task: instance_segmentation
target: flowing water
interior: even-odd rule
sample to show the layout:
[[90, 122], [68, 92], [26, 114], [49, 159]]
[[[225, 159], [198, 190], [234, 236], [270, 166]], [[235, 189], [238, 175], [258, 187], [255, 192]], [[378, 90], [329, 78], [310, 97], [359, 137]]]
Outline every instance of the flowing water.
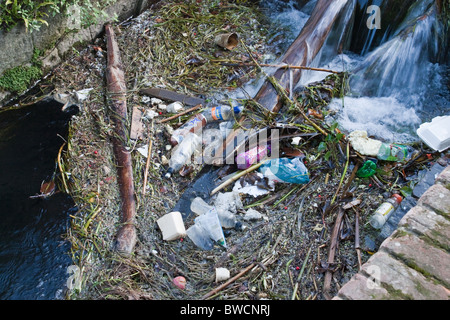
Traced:
[[[310, 66], [339, 71], [347, 71], [350, 75], [350, 93], [342, 99], [334, 99], [329, 107], [336, 115], [329, 121], [337, 121], [341, 129], [347, 133], [356, 130], [366, 130], [369, 135], [384, 141], [406, 143], [419, 141], [416, 131], [420, 124], [431, 121], [434, 117], [450, 114], [449, 65], [437, 63], [439, 37], [443, 36], [435, 11], [434, 1], [430, 0], [396, 2], [379, 0], [371, 2], [364, 0], [354, 0], [349, 2], [337, 20], [323, 48], [311, 62]], [[278, 52], [284, 52], [305, 25], [317, 1], [287, 1], [275, 0], [266, 2], [262, 5], [273, 22], [273, 30], [279, 30], [269, 40], [270, 46], [279, 46]], [[236, 90], [235, 97], [242, 99], [255, 96], [264, 81], [263, 77], [244, 85], [242, 92]], [[369, 4], [380, 5], [381, 29], [369, 29], [366, 22], [371, 15], [365, 12]], [[297, 89], [325, 78], [329, 73], [313, 71], [303, 71], [300, 81], [295, 85]], [[275, 68], [265, 68], [267, 75], [275, 72]], [[273, 41], [283, 33], [283, 41]], [[398, 10], [396, 15], [389, 14], [389, 10]], [[268, 59], [267, 63], [274, 62]]]
[[[394, 31], [390, 26], [391, 32], [380, 30], [383, 36], [378, 46], [367, 52], [367, 42], [360, 54], [347, 50], [333, 55], [321, 53], [313, 63], [317, 66], [333, 70], [350, 72], [350, 93], [342, 99], [334, 99], [330, 105], [330, 109], [336, 112], [336, 118], [342, 130], [349, 132], [356, 130], [366, 130], [368, 134], [384, 141], [406, 143], [420, 140], [415, 132], [421, 123], [430, 121], [434, 117], [450, 114], [450, 102], [448, 65], [436, 63], [441, 28], [438, 24], [433, 0], [423, 0], [415, 3]], [[324, 78], [326, 74], [308, 72], [304, 74], [299, 84], [304, 85]], [[327, 39], [332, 44], [337, 39]]]
[[66, 269], [71, 263], [71, 258], [68, 254], [70, 246], [62, 237], [66, 230], [70, 214], [75, 212], [74, 203], [68, 195], [59, 192], [45, 199], [29, 197], [39, 194], [42, 181], [50, 181], [56, 171], [56, 160], [59, 149], [63, 143], [68, 131], [68, 123], [72, 113], [61, 111], [62, 104], [50, 101], [46, 101], [29, 106], [16, 109], [0, 110], [0, 300], [45, 300], [62, 299], [64, 285], [67, 278]]
[[[331, 121], [337, 121], [341, 129], [347, 133], [356, 130], [366, 130], [368, 134], [384, 141], [406, 143], [420, 140], [415, 132], [421, 123], [430, 121], [434, 117], [450, 114], [449, 69], [448, 64], [437, 63], [440, 37], [444, 36], [438, 22], [434, 0], [396, 2], [379, 0], [370, 2], [363, 0], [354, 0], [349, 2], [338, 18], [324, 46], [312, 62], [310, 66], [339, 71], [347, 71], [350, 75], [350, 93], [342, 99], [334, 99], [329, 107], [336, 115]], [[275, 1], [265, 3], [272, 21], [276, 24], [282, 21], [282, 25], [294, 30], [291, 34], [301, 31], [317, 1]], [[380, 6], [381, 29], [369, 29], [366, 22], [371, 16], [365, 11], [370, 3]], [[329, 73], [313, 71], [303, 71], [300, 81], [296, 84], [297, 89], [325, 78]], [[262, 78], [245, 86], [245, 92], [254, 96], [263, 82]], [[292, 35], [287, 42], [291, 43], [296, 38]], [[270, 74], [273, 70], [266, 68], [266, 72]], [[394, 16], [389, 10], [397, 10]], [[304, 2], [303, 6], [297, 5]]]

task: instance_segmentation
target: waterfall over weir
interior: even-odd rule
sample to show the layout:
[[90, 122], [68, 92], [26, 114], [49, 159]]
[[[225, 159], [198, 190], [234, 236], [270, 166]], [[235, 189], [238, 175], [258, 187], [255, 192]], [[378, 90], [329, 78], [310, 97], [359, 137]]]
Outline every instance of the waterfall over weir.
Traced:
[[[359, 54], [344, 49], [351, 47], [354, 40], [354, 34], [345, 47], [341, 45], [342, 51], [338, 52], [343, 36], [328, 39], [326, 48], [318, 56], [312, 65], [338, 71], [347, 71], [350, 75], [350, 93], [342, 99], [334, 99], [330, 105], [330, 109], [336, 112], [336, 118], [341, 128], [348, 132], [355, 130], [366, 130], [368, 134], [382, 140], [406, 143], [419, 140], [415, 132], [421, 123], [430, 121], [433, 117], [450, 114], [449, 87], [444, 83], [448, 82], [448, 66], [436, 63], [439, 50], [439, 39], [442, 28], [437, 17], [435, 1], [423, 0], [415, 3], [394, 31], [379, 30], [383, 33], [383, 39], [377, 47], [365, 54]], [[304, 86], [311, 82], [323, 79], [327, 74], [308, 72], [303, 75], [299, 85]], [[335, 29], [348, 29], [336, 25]], [[385, 28], [393, 28], [384, 22]], [[367, 33], [367, 37], [373, 37], [372, 33]], [[334, 50], [334, 54], [330, 52], [330, 45]], [[348, 23], [357, 23], [348, 19]]]

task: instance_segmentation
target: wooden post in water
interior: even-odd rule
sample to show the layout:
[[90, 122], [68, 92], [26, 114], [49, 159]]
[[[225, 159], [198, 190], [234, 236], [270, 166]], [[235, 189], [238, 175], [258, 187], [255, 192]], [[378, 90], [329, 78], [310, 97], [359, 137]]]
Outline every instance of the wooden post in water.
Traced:
[[[336, 20], [341, 12], [348, 2], [348, 0], [319, 0], [314, 9], [310, 17], [297, 38], [288, 49], [283, 56], [280, 63], [284, 63], [295, 66], [306, 66], [311, 63], [322, 47], [326, 40]], [[266, 80], [254, 98], [259, 103], [267, 109], [274, 112], [278, 112], [282, 102], [276, 90], [270, 82]], [[291, 80], [294, 87], [300, 79], [302, 71], [301, 69], [293, 69], [279, 68], [273, 75], [280, 85], [288, 91]]]
[[[335, 22], [344, 8], [348, 4], [350, 0], [319, 0], [316, 5], [309, 19], [296, 39], [287, 50], [283, 56], [279, 64], [286, 64], [294, 66], [308, 66], [320, 51], [332, 29]], [[261, 105], [268, 110], [277, 113], [280, 109], [282, 105], [282, 97], [279, 96], [276, 89], [270, 81], [266, 80], [254, 98]], [[283, 89], [288, 90], [292, 80], [292, 86], [296, 85], [300, 79], [302, 71], [300, 68], [292, 69], [281, 67], [275, 72], [273, 76]], [[234, 148], [226, 147], [233, 143], [238, 131], [236, 130], [230, 133], [223, 145], [215, 154], [223, 154], [225, 150], [233, 150]], [[216, 158], [212, 165], [222, 165], [224, 161]], [[243, 117], [239, 122], [244, 125], [245, 120]]]
[[119, 48], [115, 38], [115, 33], [110, 24], [106, 24], [105, 29], [107, 44], [107, 64], [106, 75], [108, 95], [109, 110], [114, 123], [114, 134], [112, 138], [113, 149], [116, 160], [118, 181], [121, 199], [121, 221], [122, 225], [118, 231], [116, 236], [115, 249], [121, 253], [129, 254], [133, 251], [137, 237], [134, 223], [136, 210], [135, 197], [132, 168], [131, 154], [126, 148], [127, 137], [126, 122], [127, 115], [126, 86]]

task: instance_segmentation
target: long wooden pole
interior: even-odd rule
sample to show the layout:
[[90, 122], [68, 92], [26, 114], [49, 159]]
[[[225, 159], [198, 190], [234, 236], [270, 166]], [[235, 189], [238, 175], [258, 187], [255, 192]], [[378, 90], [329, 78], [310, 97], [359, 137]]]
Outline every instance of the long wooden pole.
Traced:
[[115, 244], [115, 249], [120, 253], [130, 254], [133, 250], [137, 239], [135, 226], [134, 224], [136, 209], [131, 156], [130, 152], [126, 148], [127, 138], [126, 121], [127, 115], [126, 86], [119, 48], [115, 38], [115, 34], [111, 24], [106, 24], [105, 29], [107, 44], [107, 66], [106, 73], [109, 107], [112, 119], [114, 123], [114, 134], [112, 138], [113, 148], [117, 166], [117, 171], [121, 200], [121, 226], [117, 232]]
[[[334, 24], [339, 15], [347, 4], [349, 0], [319, 0], [314, 9], [309, 19], [297, 38], [287, 50], [281, 59], [281, 63], [294, 66], [308, 66], [319, 52], [331, 31]], [[267, 109], [273, 112], [278, 112], [281, 106], [282, 101], [276, 89], [268, 79], [259, 90], [254, 99]], [[291, 80], [295, 85], [300, 79], [302, 69], [292, 69], [280, 68], [272, 75], [283, 88], [288, 89]]]
[[[340, 14], [349, 3], [349, 0], [319, 0], [316, 5], [310, 17], [300, 33], [284, 54], [279, 64], [284, 64], [292, 66], [308, 66], [320, 51]], [[271, 112], [277, 113], [280, 109], [282, 105], [283, 99], [270, 79], [266, 80], [255, 96], [254, 100]], [[291, 69], [285, 67], [277, 69], [272, 77], [278, 83], [281, 88], [287, 90], [292, 82], [293, 85], [297, 84], [300, 79], [302, 73], [302, 69]], [[216, 154], [223, 154], [225, 150], [230, 150], [234, 148], [227, 147], [232, 144], [239, 130], [235, 130], [228, 135], [221, 147], [217, 150]], [[246, 126], [244, 116], [239, 121], [240, 126]], [[216, 160], [212, 165], [221, 165], [223, 161]]]

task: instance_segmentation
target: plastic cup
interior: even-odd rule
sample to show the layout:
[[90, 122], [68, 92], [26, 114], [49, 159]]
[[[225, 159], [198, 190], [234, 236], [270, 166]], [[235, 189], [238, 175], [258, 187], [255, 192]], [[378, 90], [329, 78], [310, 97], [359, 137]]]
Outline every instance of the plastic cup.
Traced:
[[220, 46], [229, 50], [231, 50], [237, 46], [238, 44], [238, 35], [235, 33], [227, 33], [225, 34], [220, 34], [215, 37], [215, 43]]

